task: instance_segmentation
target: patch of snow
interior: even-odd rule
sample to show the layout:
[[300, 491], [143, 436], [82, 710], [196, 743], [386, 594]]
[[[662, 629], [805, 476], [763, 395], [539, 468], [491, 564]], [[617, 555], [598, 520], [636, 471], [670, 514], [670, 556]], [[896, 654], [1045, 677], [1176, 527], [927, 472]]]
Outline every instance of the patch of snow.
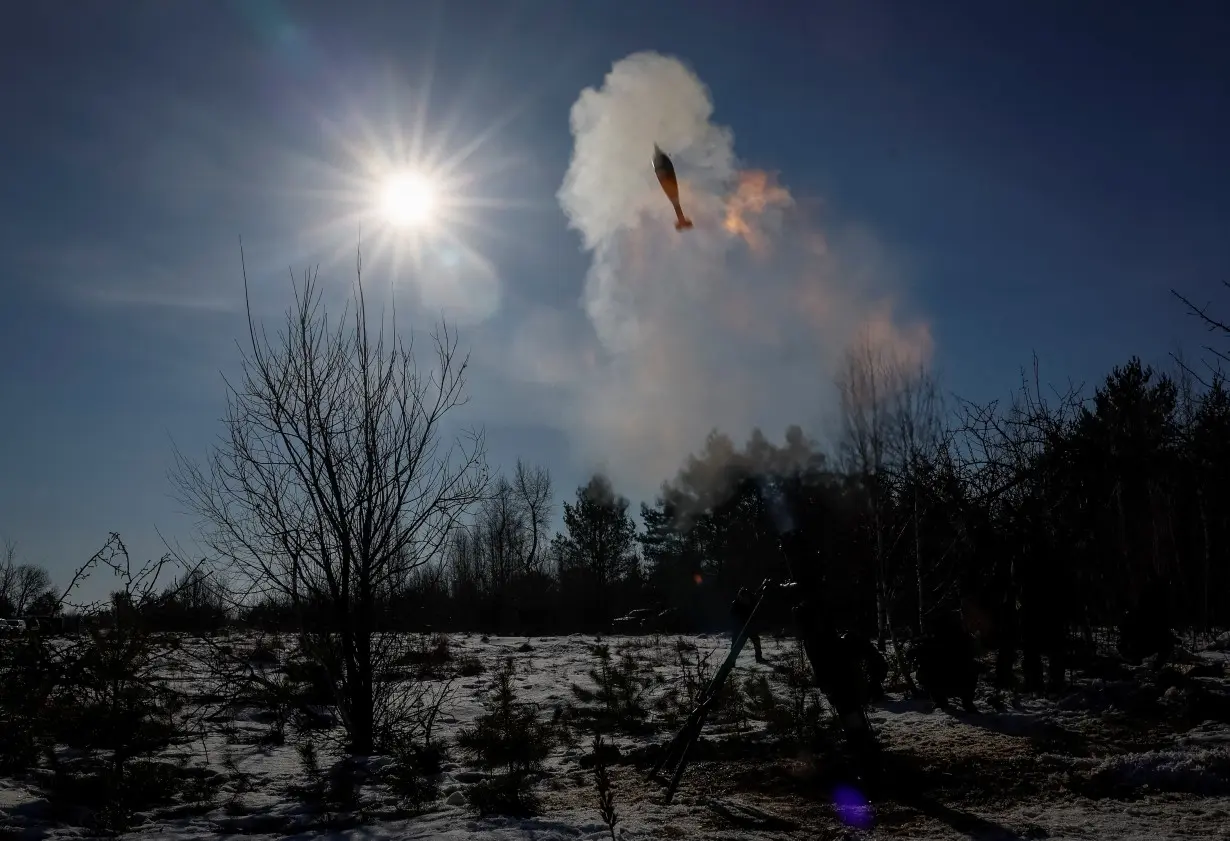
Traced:
[[[967, 808], [955, 803], [896, 822], [885, 820], [865, 831], [844, 827], [831, 803], [821, 825], [802, 823], [796, 837], [958, 839], [981, 838], [1117, 839], [1226, 838], [1230, 822], [1230, 800], [1223, 785], [1230, 776], [1230, 726], [1210, 720], [1178, 736], [1168, 750], [1128, 751], [1104, 747], [1105, 713], [1130, 706], [1140, 687], [1136, 681], [1083, 681], [1059, 701], [1021, 697], [1002, 711], [977, 714], [937, 712], [930, 703], [892, 696], [868, 713], [888, 751], [921, 752], [955, 764], [982, 762], [1052, 763], [1088, 780], [1130, 791], [1134, 801], [1081, 796], [1057, 783], [1054, 791], [1013, 802]], [[345, 830], [297, 831], [295, 839], [427, 839], [491, 841], [610, 838], [597, 812], [591, 772], [581, 766], [589, 751], [585, 744], [576, 749], [557, 748], [549, 758], [543, 789], [549, 811], [535, 819], [473, 818], [466, 790], [487, 775], [460, 764], [456, 754], [440, 776], [440, 799], [427, 813], [413, 818], [398, 817], [391, 803], [371, 802], [365, 825]], [[274, 839], [307, 819], [288, 791], [303, 775], [294, 747], [251, 744], [266, 728], [250, 710], [236, 720], [234, 734], [209, 733], [198, 744], [192, 761], [227, 774], [225, 759], [251, 780], [250, 792], [222, 794], [232, 803], [171, 821], [152, 815], [146, 827], [127, 836], [135, 841], [219, 838]], [[542, 718], [572, 700], [572, 684], [589, 685], [594, 637], [581, 635], [542, 638], [451, 636], [453, 657], [478, 657], [487, 669], [481, 676], [454, 681], [452, 700], [436, 722], [439, 736], [448, 741], [480, 715], [500, 661], [511, 656], [518, 666], [520, 700], [537, 705]], [[664, 804], [661, 793], [631, 779], [640, 771], [618, 767], [615, 788], [620, 838], [782, 838], [781, 831], [730, 827], [710, 806], [712, 798], [682, 791], [673, 804]], [[0, 837], [80, 838], [85, 831], [48, 824], [36, 789], [20, 781], [0, 780]], [[623, 647], [668, 682], [681, 678], [674, 637], [605, 637], [614, 655]], [[794, 642], [764, 638], [764, 652], [771, 664], [756, 664], [750, 645], [737, 660], [737, 675], [768, 673]], [[730, 643], [726, 636], [704, 635], [683, 637], [716, 669]], [[614, 735], [607, 740], [622, 752], [667, 740], [674, 734], [662, 729], [648, 736]], [[1094, 756], [1078, 757], [1056, 754], [1053, 739], [1086, 737], [1095, 745]], [[755, 804], [749, 794], [746, 805], [778, 813], [774, 804]], [[1048, 740], [1047, 755], [1037, 752], [1038, 739]], [[702, 773], [697, 762], [684, 778]], [[187, 676], [202, 687], [204, 675]], [[322, 768], [333, 760], [322, 751]], [[1216, 650], [1201, 656], [1223, 658]], [[427, 681], [440, 689], [446, 681]]]
[[1091, 780], [1129, 789], [1146, 789], [1162, 792], [1180, 792], [1198, 794], [1217, 794], [1230, 792], [1230, 750], [1213, 748], [1188, 751], [1157, 751], [1111, 756], [1096, 762], [1089, 770]]

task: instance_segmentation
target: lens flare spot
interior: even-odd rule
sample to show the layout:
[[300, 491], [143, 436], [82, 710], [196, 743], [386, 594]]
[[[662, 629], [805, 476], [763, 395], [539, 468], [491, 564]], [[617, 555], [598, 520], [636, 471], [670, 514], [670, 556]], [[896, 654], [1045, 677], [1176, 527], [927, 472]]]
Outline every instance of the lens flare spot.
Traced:
[[865, 797], [854, 787], [841, 785], [835, 788], [833, 792], [833, 801], [838, 818], [846, 825], [854, 828], [866, 830], [872, 827], [874, 816], [872, 807]]

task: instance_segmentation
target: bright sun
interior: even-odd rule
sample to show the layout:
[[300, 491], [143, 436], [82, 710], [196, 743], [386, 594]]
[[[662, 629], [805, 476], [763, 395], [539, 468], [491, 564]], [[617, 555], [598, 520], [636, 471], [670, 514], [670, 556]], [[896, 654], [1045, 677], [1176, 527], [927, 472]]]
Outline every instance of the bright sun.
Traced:
[[423, 227], [431, 221], [435, 213], [437, 202], [435, 185], [426, 177], [417, 173], [400, 173], [390, 177], [383, 186], [381, 198], [381, 207], [386, 218], [395, 225], [409, 227]]

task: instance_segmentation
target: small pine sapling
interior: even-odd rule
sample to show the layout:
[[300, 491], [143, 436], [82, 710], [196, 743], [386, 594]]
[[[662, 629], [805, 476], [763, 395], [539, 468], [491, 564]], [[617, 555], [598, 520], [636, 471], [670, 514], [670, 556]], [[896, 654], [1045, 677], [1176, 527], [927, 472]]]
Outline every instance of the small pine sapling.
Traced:
[[615, 809], [614, 789], [604, 757], [605, 749], [601, 733], [594, 735], [593, 750], [595, 785], [599, 803], [599, 811], [608, 829], [612, 841], [616, 841], [616, 829], [619, 819]]

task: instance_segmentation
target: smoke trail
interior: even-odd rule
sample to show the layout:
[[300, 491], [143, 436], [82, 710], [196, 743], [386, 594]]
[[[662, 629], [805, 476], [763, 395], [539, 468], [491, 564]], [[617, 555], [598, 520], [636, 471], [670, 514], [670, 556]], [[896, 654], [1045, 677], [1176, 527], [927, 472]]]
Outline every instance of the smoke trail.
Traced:
[[[894, 268], [881, 245], [858, 229], [823, 230], [794, 206], [793, 196], [768, 173], [739, 169], [730, 130], [712, 122], [713, 104], [705, 84], [679, 60], [653, 53], [636, 53], [616, 63], [599, 88], [584, 89], [571, 110], [574, 155], [557, 198], [592, 259], [581, 300], [598, 346], [554, 343], [561, 331], [520, 334], [516, 354], [526, 370], [553, 371], [558, 385], [565, 370], [572, 399], [566, 425], [583, 457], [606, 465], [626, 493], [652, 492], [716, 426], [739, 439], [758, 424], [774, 438], [792, 422], [815, 427], [830, 400], [830, 379], [844, 348], [860, 330], [911, 358], [929, 354], [930, 336], [925, 324], [900, 325], [889, 293]], [[679, 177], [682, 203], [696, 228], [675, 232], [673, 211], [654, 178], [650, 160], [655, 142], [673, 158]]]

